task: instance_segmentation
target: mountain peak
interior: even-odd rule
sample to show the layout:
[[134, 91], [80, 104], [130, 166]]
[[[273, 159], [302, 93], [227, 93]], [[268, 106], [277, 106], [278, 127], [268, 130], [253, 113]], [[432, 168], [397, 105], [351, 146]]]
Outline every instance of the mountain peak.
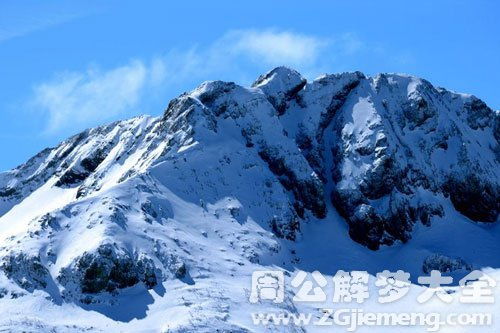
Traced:
[[259, 87], [264, 86], [270, 84], [276, 85], [280, 84], [285, 89], [290, 86], [293, 87], [305, 81], [301, 74], [295, 70], [285, 66], [279, 66], [264, 74], [258, 77], [256, 81], [252, 85], [252, 87]]
[[286, 107], [286, 103], [306, 85], [307, 81], [296, 71], [287, 67], [282, 66], [276, 68], [261, 76], [253, 83], [252, 87], [260, 88], [268, 97], [269, 100], [277, 110], [279, 115], [283, 114]]

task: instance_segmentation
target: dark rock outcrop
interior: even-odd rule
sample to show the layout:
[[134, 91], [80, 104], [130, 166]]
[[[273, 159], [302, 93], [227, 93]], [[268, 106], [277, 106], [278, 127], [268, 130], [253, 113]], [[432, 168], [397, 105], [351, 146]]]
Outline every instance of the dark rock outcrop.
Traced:
[[151, 259], [135, 255], [131, 255], [124, 251], [117, 249], [110, 245], [102, 245], [94, 252], [90, 253], [86, 253], [77, 260], [74, 266], [63, 269], [58, 278], [59, 282], [63, 285], [68, 285], [75, 281], [82, 294], [95, 294], [103, 292], [113, 292], [117, 290], [133, 286], [139, 283], [143, 283], [146, 288], [150, 289], [157, 285], [158, 281], [158, 271], [153, 263]]
[[39, 256], [32, 256], [22, 253], [16, 253], [3, 258], [0, 265], [0, 269], [5, 273], [8, 278], [13, 280], [22, 288], [32, 293], [36, 289], [45, 289], [51, 279], [50, 275], [46, 267], [43, 265]]

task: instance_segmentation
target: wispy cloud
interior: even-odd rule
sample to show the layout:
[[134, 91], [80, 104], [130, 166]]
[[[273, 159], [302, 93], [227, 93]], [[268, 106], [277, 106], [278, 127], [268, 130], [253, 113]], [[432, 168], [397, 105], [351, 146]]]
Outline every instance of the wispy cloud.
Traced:
[[90, 14], [96, 11], [97, 7], [89, 4], [84, 5], [80, 4], [69, 6], [66, 4], [58, 4], [46, 2], [42, 2], [26, 1], [22, 6], [6, 3], [0, 4], [0, 43], [14, 38], [23, 36], [34, 32], [65, 23]]
[[148, 66], [141, 61], [135, 60], [126, 65], [107, 71], [102, 71], [96, 68], [90, 68], [84, 72], [67, 72], [58, 74], [51, 80], [35, 87], [35, 105], [45, 111], [48, 116], [47, 133], [52, 133], [60, 129], [74, 126], [75, 124], [86, 125], [99, 121], [103, 121], [128, 112], [137, 105], [143, 96], [145, 88], [150, 85], [154, 86], [162, 82], [164, 73], [161, 64], [155, 61]]

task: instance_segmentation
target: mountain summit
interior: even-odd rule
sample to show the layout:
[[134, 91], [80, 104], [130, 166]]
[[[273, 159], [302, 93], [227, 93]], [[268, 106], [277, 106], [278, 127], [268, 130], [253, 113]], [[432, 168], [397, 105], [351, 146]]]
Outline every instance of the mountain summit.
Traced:
[[[272, 266], [285, 271], [323, 269], [325, 274], [334, 274], [336, 269], [362, 269], [374, 274], [381, 268], [396, 268], [418, 273], [427, 265], [439, 264], [462, 268], [500, 267], [497, 224], [500, 207], [500, 114], [474, 96], [452, 92], [410, 75], [384, 74], [369, 78], [360, 72], [325, 75], [309, 82], [293, 69], [279, 67], [259, 77], [249, 89], [231, 82], [209, 81], [171, 101], [162, 117], [143, 116], [90, 129], [74, 136], [54, 148], [44, 150], [19, 167], [0, 174], [0, 302], [1, 311], [9, 313], [15, 325], [38, 325], [48, 330], [71, 322], [75, 331], [89, 329], [82, 320], [61, 316], [57, 323], [45, 322], [35, 308], [43, 306], [52, 315], [66, 308], [69, 314], [91, 316], [97, 324], [93, 329], [122, 328], [123, 322], [148, 328], [170, 325], [168, 332], [210, 331], [215, 327], [244, 333], [249, 324], [238, 316], [238, 305], [248, 301], [247, 291], [252, 271]], [[30, 303], [32, 317], [24, 318], [17, 311]], [[281, 306], [294, 310], [291, 301]]]

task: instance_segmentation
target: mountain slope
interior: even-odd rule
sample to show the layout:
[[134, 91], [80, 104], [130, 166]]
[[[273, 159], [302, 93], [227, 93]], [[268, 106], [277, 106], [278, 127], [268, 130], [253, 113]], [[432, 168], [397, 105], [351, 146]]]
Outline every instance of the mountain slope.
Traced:
[[[140, 325], [154, 330], [167, 325], [169, 329], [211, 331], [215, 327], [228, 331], [255, 330], [237, 304], [247, 303], [251, 271], [271, 267], [292, 273], [295, 269], [314, 270], [333, 275], [336, 269], [362, 269], [374, 274], [383, 268], [404, 269], [418, 275], [426, 259], [437, 253], [450, 262], [459, 258], [468, 264], [461, 268], [500, 267], [500, 247], [496, 241], [499, 204], [500, 116], [477, 98], [433, 87], [428, 81], [404, 75], [382, 74], [372, 78], [358, 72], [323, 76], [309, 83], [293, 70], [281, 66], [258, 78], [251, 89], [220, 81], [207, 82], [171, 101], [163, 117], [138, 117], [85, 131], [43, 152], [17, 168], [0, 174], [0, 272], [4, 295], [0, 307], [8, 307], [12, 317], [20, 320], [8, 327], [38, 324], [36, 304], [25, 321], [16, 310], [30, 302], [48, 305], [50, 314], [59, 311], [50, 304], [88, 315], [88, 321], [65, 318], [58, 325], [78, 323], [76, 331], [94, 323], [94, 330]], [[283, 305], [266, 304], [250, 305], [244, 309], [280, 308], [298, 312], [289, 295]], [[161, 319], [161, 313], [172, 314], [172, 320]], [[41, 328], [53, 329], [42, 321]]]

